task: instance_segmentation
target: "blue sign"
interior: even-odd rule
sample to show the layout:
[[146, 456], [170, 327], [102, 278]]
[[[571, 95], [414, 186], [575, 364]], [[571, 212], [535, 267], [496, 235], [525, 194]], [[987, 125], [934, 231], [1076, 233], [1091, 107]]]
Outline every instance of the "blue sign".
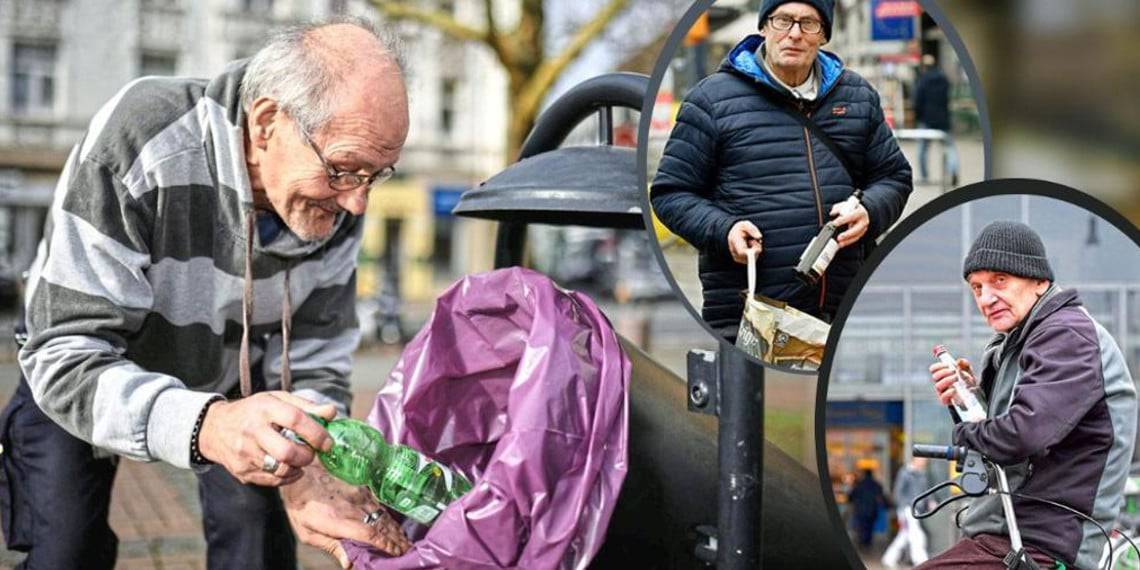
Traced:
[[828, 428], [842, 427], [851, 428], [884, 428], [892, 425], [901, 427], [903, 422], [903, 403], [899, 401], [835, 401], [827, 402], [826, 417], [826, 424]]
[[452, 211], [458, 203], [462, 193], [468, 188], [460, 186], [445, 186], [441, 185], [432, 187], [432, 193], [433, 211], [436, 216], [449, 217], [452, 215]]
[[910, 40], [915, 39], [915, 17], [921, 14], [921, 8], [915, 0], [872, 0], [871, 7], [871, 40], [876, 41], [887, 41]]

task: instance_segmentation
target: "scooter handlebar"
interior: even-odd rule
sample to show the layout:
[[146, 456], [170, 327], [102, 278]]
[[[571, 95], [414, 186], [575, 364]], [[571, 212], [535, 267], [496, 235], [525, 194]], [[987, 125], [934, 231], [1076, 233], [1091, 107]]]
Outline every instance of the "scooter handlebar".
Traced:
[[914, 457], [922, 457], [952, 461], [956, 461], [965, 456], [967, 452], [966, 448], [959, 446], [916, 444], [912, 446], [912, 453]]

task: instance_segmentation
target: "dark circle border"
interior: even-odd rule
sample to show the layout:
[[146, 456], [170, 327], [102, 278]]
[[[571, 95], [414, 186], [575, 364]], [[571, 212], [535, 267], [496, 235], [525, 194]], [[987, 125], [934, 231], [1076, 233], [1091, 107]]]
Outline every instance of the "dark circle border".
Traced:
[[[647, 233], [653, 231], [653, 211], [649, 196], [648, 163], [648, 139], [656, 97], [668, 67], [689, 29], [695, 24], [696, 20], [714, 4], [716, 0], [696, 0], [680, 19], [670, 34], [653, 67], [642, 104], [638, 128], [637, 163], [639, 188], [643, 189], [642, 196], [642, 213]], [[976, 67], [959, 35], [950, 23], [944, 12], [931, 0], [918, 0], [921, 7], [937, 24], [950, 43], [970, 84], [971, 93], [977, 105], [983, 142], [983, 177], [986, 181], [992, 178], [992, 134], [987, 102]], [[696, 321], [722, 348], [727, 347], [737, 350], [711, 328], [680, 289], [655, 235], [650, 235], [651, 247], [664, 276], [684, 307]], [[749, 355], [749, 359], [771, 369], [792, 374], [805, 375], [819, 375], [812, 371], [798, 371], [765, 363]]]
[[826, 410], [829, 379], [836, 348], [844, 326], [858, 296], [875, 270], [893, 250], [914, 231], [933, 218], [952, 209], [982, 198], [1007, 195], [1029, 195], [1046, 197], [1066, 202], [1094, 214], [1115, 227], [1140, 247], [1140, 230], [1122, 215], [1095, 197], [1065, 185], [1043, 180], [1023, 178], [1011, 178], [983, 181], [965, 186], [941, 196], [924, 205], [907, 217], [894, 228], [866, 261], [853, 280], [849, 289], [838, 309], [828, 341], [817, 386], [814, 429], [816, 442], [817, 470], [820, 475], [821, 492], [827, 505], [834, 532], [838, 533], [841, 548], [847, 556], [851, 568], [865, 568], [846, 532], [831, 487], [826, 448]]

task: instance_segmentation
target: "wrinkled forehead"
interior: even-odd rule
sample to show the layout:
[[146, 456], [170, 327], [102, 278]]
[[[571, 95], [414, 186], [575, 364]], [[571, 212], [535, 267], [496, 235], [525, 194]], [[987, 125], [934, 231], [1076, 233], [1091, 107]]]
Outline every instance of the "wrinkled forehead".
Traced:
[[344, 126], [349, 128], [382, 129], [387, 136], [402, 139], [406, 136], [409, 121], [406, 89], [403, 78], [398, 72], [367, 74], [350, 79], [338, 88], [333, 105], [329, 126], [333, 128]]
[[820, 19], [820, 15], [816, 8], [809, 4], [797, 2], [793, 2], [780, 5], [769, 16], [776, 16], [781, 15], [796, 18], [803, 18], [807, 17]]
[[999, 271], [985, 270], [984, 269], [974, 271], [967, 276], [967, 283], [971, 286], [991, 283], [1001, 276], [1007, 283], [1016, 285], [1021, 284], [1030, 285], [1034, 284], [1038, 281], [1035, 279], [1015, 275]]

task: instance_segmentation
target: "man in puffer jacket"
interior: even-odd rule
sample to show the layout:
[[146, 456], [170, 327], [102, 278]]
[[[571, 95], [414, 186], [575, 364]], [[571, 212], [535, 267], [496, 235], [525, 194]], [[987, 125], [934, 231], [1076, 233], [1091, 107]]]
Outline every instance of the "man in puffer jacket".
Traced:
[[[716, 73], [699, 82], [684, 100], [651, 188], [652, 208], [665, 226], [700, 250], [699, 271], [704, 300], [701, 316], [719, 333], [733, 340], [744, 308], [742, 291], [746, 286], [746, 250], [759, 250], [757, 292], [829, 321], [874, 239], [898, 220], [912, 187], [911, 169], [885, 121], [878, 95], [868, 82], [845, 67], [838, 56], [818, 49], [831, 36], [832, 0], [795, 1], [765, 0], [760, 11], [760, 35], [751, 35], [735, 46]], [[800, 286], [793, 272], [802, 252], [825, 223], [834, 218], [844, 229], [837, 235], [840, 248], [826, 273], [814, 287]], [[836, 217], [836, 207], [858, 188], [863, 189], [862, 205], [851, 214]], [[799, 113], [819, 126], [815, 133], [794, 114]], [[821, 130], [833, 145], [817, 136]], [[835, 145], [842, 158], [828, 148]]]

